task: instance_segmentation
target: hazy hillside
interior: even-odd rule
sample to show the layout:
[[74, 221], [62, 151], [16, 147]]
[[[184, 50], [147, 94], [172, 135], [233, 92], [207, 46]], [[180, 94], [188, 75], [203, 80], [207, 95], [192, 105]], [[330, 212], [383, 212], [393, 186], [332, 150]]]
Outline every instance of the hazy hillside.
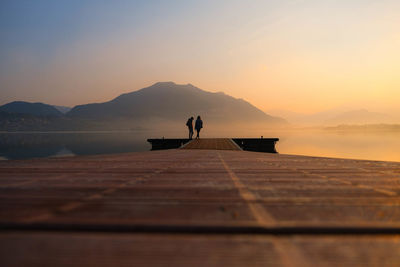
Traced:
[[76, 106], [66, 115], [73, 118], [96, 119], [96, 120], [111, 119], [129, 119], [136, 120], [161, 119], [172, 121], [185, 121], [187, 117], [200, 115], [208, 122], [218, 123], [243, 122], [274, 123], [285, 123], [285, 120], [275, 117], [269, 116], [249, 103], [241, 99], [237, 99], [222, 93], [213, 93], [202, 90], [190, 84], [184, 85], [179, 85], [172, 82], [160, 82], [146, 88], [119, 96], [108, 102]]
[[269, 113], [275, 116], [281, 117], [285, 119], [290, 123], [294, 125], [309, 126], [319, 126], [323, 125], [327, 120], [337, 116], [341, 114], [347, 110], [340, 108], [335, 109], [327, 110], [309, 114], [294, 112], [286, 110], [280, 110], [276, 109], [267, 111]]
[[233, 129], [237, 135], [240, 131], [247, 131], [251, 125], [255, 130], [264, 127], [286, 125], [286, 120], [268, 115], [242, 99], [237, 99], [222, 93], [213, 93], [202, 90], [191, 85], [178, 85], [172, 82], [161, 82], [140, 90], [121, 95], [108, 102], [76, 106], [64, 115], [61, 111], [66, 111], [67, 107], [53, 106], [41, 103], [13, 102], [0, 107], [0, 130], [7, 131], [16, 131], [91, 130], [128, 130], [155, 129], [164, 133], [169, 130], [175, 130], [180, 131], [185, 130], [185, 124], [187, 117], [201, 115], [209, 130], [225, 130], [231, 133]]
[[325, 130], [334, 131], [341, 131], [348, 132], [352, 131], [357, 132], [361, 132], [365, 133], [367, 132], [371, 133], [376, 132], [389, 132], [391, 133], [400, 131], [400, 124], [385, 124], [381, 123], [383, 124], [376, 124], [356, 125], [342, 125], [326, 127], [324, 128]]
[[326, 120], [325, 124], [328, 125], [351, 124], [371, 124], [384, 123], [388, 123], [392, 121], [392, 118], [388, 115], [382, 113], [372, 112], [369, 111], [364, 109], [359, 109], [361, 110], [354, 110], [343, 113], [336, 116], [330, 119]]
[[12, 113], [6, 112], [0, 110], [0, 131], [62, 131], [95, 130], [101, 130], [106, 129], [107, 131], [106, 125], [87, 120], [73, 119], [63, 116], [37, 116], [29, 114], [16, 113]]
[[0, 106], [0, 111], [6, 112], [8, 113], [23, 114], [27, 114], [41, 117], [46, 116], [59, 117], [64, 115], [60, 111], [53, 107], [53, 106], [41, 103], [32, 103], [21, 101], [15, 101], [9, 103], [2, 106]]
[[399, 123], [400, 119], [393, 114], [388, 115], [388, 114], [373, 112], [363, 109], [354, 110], [341, 108], [338, 108], [329, 110], [315, 113], [311, 114], [305, 114], [293, 112], [285, 110], [270, 110], [269, 113], [278, 116], [282, 117], [286, 119], [294, 125], [307, 126], [332, 126], [344, 124], [368, 124], [391, 123]]

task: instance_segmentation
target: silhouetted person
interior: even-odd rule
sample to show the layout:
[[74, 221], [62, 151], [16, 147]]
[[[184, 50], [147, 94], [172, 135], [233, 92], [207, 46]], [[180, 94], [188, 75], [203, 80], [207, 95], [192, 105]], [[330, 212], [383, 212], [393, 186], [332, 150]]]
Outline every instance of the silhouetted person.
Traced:
[[195, 123], [195, 128], [197, 132], [197, 136], [196, 137], [197, 139], [200, 138], [199, 134], [201, 129], [203, 128], [203, 122], [200, 117], [201, 116], [198, 116]]
[[190, 117], [187, 122], [186, 124], [188, 128], [189, 132], [189, 139], [192, 139], [193, 135], [193, 122], [194, 118], [192, 117]]

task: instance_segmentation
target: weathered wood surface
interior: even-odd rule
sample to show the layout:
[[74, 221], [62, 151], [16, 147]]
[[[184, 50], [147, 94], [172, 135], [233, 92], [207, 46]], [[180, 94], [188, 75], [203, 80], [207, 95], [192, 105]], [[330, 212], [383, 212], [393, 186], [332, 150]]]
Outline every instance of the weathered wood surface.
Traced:
[[184, 149], [202, 149], [221, 150], [241, 150], [239, 146], [232, 141], [231, 139], [227, 138], [207, 138], [205, 139], [194, 139], [182, 147]]
[[271, 265], [294, 266], [398, 266], [400, 262], [400, 163], [320, 158], [238, 151], [194, 150], [178, 149], [174, 150], [124, 154], [0, 162], [0, 260], [2, 266], [238, 266], [262, 266]]

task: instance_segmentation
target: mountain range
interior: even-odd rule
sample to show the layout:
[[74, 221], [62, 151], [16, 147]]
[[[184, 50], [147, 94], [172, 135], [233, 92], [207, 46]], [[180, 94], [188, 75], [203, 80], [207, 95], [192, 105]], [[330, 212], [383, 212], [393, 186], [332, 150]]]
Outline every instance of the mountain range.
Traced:
[[79, 105], [72, 108], [63, 106], [54, 106], [42, 103], [32, 103], [21, 101], [16, 101], [0, 106], [0, 130], [6, 131], [35, 130], [103, 130], [135, 129], [168, 127], [172, 125], [180, 125], [185, 122], [188, 117], [201, 115], [206, 124], [223, 127], [234, 124], [246, 129], [246, 125], [252, 124], [266, 127], [288, 125], [287, 120], [291, 125], [314, 126], [334, 126], [344, 124], [350, 125], [373, 124], [384, 123], [388, 124], [399, 123], [398, 118], [388, 114], [373, 112], [363, 109], [349, 109], [339, 108], [311, 114], [304, 114], [282, 110], [270, 110], [265, 113], [245, 100], [232, 97], [221, 92], [215, 93], [202, 90], [190, 84], [182, 85], [171, 82], [160, 82], [151, 86], [135, 91], [123, 94], [107, 102]]
[[245, 100], [232, 97], [223, 93], [215, 93], [202, 90], [190, 84], [181, 85], [170, 82], [160, 82], [148, 87], [121, 95], [108, 102], [79, 105], [68, 111], [68, 107], [53, 106], [41, 103], [31, 103], [19, 101], [9, 103], [0, 107], [0, 130], [9, 130], [10, 126], [13, 130], [24, 129], [21, 125], [30, 122], [28, 128], [35, 128], [55, 130], [74, 130], [78, 128], [101, 129], [134, 127], [148, 127], [158, 122], [185, 123], [188, 117], [200, 115], [207, 123], [223, 125], [230, 123], [257, 123], [267, 125], [282, 125], [287, 123], [284, 119], [268, 115]]
[[126, 94], [123, 94], [112, 100], [104, 103], [89, 104], [76, 106], [65, 115], [73, 117], [92, 119], [126, 118], [138, 120], [156, 118], [181, 121], [189, 116], [202, 115], [207, 121], [220, 123], [236, 121], [241, 122], [252, 121], [256, 122], [277, 123], [283, 123], [285, 120], [268, 115], [249, 103], [241, 99], [237, 99], [223, 93], [213, 93], [202, 90], [190, 84], [184, 85], [179, 85], [172, 82], [160, 82], [146, 88]]

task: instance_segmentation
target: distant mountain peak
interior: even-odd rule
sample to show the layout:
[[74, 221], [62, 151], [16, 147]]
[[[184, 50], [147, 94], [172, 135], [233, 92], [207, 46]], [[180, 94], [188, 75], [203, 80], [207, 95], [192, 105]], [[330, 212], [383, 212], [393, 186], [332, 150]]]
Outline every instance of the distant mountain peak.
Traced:
[[263, 112], [244, 100], [235, 98], [226, 94], [210, 92], [201, 89], [190, 84], [177, 84], [173, 82], [158, 82], [148, 87], [135, 91], [129, 93], [123, 94], [108, 102], [103, 103], [82, 105], [75, 107], [67, 114], [72, 117], [76, 117], [94, 119], [106, 119], [121, 118], [137, 120], [146, 120], [150, 118], [156, 118], [169, 121], [178, 121], [183, 120], [190, 114], [200, 114], [209, 121], [220, 123], [227, 123], [235, 121], [240, 122], [262, 122], [285, 123], [283, 119], [270, 116]]
[[58, 117], [63, 116], [63, 113], [58, 110], [54, 107], [50, 105], [38, 102], [36, 103], [27, 102], [23, 101], [14, 101], [1, 106], [0, 105], [0, 110], [6, 112], [10, 113], [23, 114], [28, 114], [38, 116], [53, 116]]
[[171, 81], [167, 81], [163, 82], [158, 82], [149, 87], [153, 87], [166, 86], [172, 86], [177, 85], [177, 84]]
[[194, 88], [199, 89], [198, 87], [190, 83], [184, 84], [179, 84], [172, 81], [167, 81], [163, 82], [159, 82], [155, 83], [152, 85], [148, 87], [147, 87], [143, 89], [156, 87], [159, 88], [169, 88], [173, 87], [188, 88]]
[[[171, 89], [175, 90], [180, 89], [193, 89], [202, 90], [197, 87], [189, 83], [187, 84], [178, 84], [174, 82], [170, 81], [165, 81], [167, 82], [158, 82], [148, 87], [138, 90], [139, 91], [147, 90], [151, 89], [158, 90], [166, 90]], [[137, 91], [132, 92], [133, 93]]]

